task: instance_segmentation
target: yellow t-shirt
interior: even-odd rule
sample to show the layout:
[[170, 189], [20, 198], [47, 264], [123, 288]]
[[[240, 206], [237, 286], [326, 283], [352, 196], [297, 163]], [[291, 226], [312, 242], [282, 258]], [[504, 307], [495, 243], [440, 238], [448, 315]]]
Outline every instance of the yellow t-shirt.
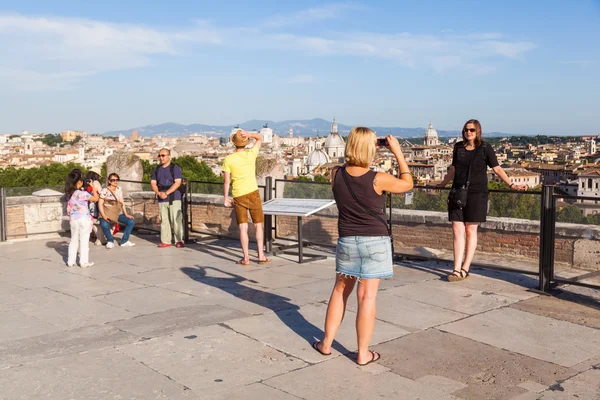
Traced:
[[258, 153], [258, 147], [256, 146], [243, 152], [236, 152], [229, 155], [224, 159], [222, 170], [224, 172], [228, 172], [231, 174], [232, 186], [232, 194], [234, 198], [256, 191], [258, 188], [256, 181], [256, 160]]

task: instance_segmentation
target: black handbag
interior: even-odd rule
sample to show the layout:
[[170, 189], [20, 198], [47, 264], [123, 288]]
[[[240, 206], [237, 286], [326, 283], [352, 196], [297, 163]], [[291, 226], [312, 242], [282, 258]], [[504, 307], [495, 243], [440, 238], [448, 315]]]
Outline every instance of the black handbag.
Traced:
[[463, 185], [459, 188], [452, 188], [449, 193], [447, 201], [448, 206], [449, 210], [453, 210], [462, 209], [467, 205], [468, 194], [468, 190], [470, 183], [472, 166], [477, 156], [479, 149], [483, 145], [480, 145], [475, 151], [469, 165], [466, 184]]
[[345, 167], [341, 167], [342, 172], [342, 176], [348, 190], [352, 196], [355, 202], [365, 211], [372, 216], [376, 218], [382, 222], [385, 226], [387, 231], [390, 238], [391, 245], [392, 255], [394, 254], [394, 244], [392, 231], [391, 227], [381, 216], [371, 209], [362, 204], [357, 198], [355, 194], [350, 186], [347, 176], [346, 177], [347, 172]]

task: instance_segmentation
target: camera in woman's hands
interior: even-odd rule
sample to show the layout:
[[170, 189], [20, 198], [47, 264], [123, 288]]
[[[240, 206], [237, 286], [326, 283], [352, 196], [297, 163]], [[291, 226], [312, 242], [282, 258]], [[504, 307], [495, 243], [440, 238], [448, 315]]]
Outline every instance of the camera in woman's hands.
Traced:
[[379, 147], [387, 147], [389, 145], [388, 142], [387, 138], [377, 138], [376, 141], [376, 145]]

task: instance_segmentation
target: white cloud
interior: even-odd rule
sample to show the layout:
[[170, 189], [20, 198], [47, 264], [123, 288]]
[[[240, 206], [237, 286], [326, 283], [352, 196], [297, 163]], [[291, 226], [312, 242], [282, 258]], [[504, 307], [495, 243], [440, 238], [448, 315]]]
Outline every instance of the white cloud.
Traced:
[[170, 32], [129, 24], [116, 24], [85, 19], [38, 17], [29, 17], [17, 15], [0, 15], [0, 52], [3, 56], [4, 69], [0, 71], [0, 87], [19, 87], [23, 90], [69, 89], [75, 87], [80, 80], [99, 72], [143, 67], [152, 63], [152, 57], [177, 54], [179, 45], [188, 41], [197, 44], [216, 44], [220, 39], [216, 32], [201, 24], [191, 27], [185, 32]]
[[[409, 68], [425, 68], [440, 73], [457, 69], [477, 74], [494, 72], [497, 58], [517, 59], [535, 48], [535, 44], [527, 41], [512, 40], [501, 33], [491, 32], [460, 34], [452, 31], [435, 34], [416, 34], [405, 32], [390, 34], [367, 32], [331, 32], [315, 35], [291, 34], [285, 28], [304, 22], [337, 18], [357, 6], [351, 3], [337, 3], [300, 11], [294, 14], [272, 18], [268, 25], [229, 27], [212, 25], [206, 21], [197, 21], [186, 27], [175, 29], [161, 29], [132, 24], [120, 24], [84, 19], [52, 17], [36, 17], [0, 14], [0, 53], [2, 57], [0, 73], [0, 88], [31, 90], [67, 89], [76, 87], [81, 80], [104, 71], [142, 68], [154, 62], [160, 57], [185, 56], [197, 52], [204, 46], [216, 46], [239, 50], [262, 50], [277, 51], [322, 57], [355, 57], [379, 59]], [[299, 75], [289, 80], [298, 83], [307, 83], [308, 75]]]
[[267, 17], [268, 21], [261, 25], [266, 28], [279, 28], [291, 25], [297, 25], [342, 17], [347, 11], [359, 9], [360, 7], [355, 4], [349, 3], [337, 3], [305, 9], [289, 15], [277, 16], [271, 18]]

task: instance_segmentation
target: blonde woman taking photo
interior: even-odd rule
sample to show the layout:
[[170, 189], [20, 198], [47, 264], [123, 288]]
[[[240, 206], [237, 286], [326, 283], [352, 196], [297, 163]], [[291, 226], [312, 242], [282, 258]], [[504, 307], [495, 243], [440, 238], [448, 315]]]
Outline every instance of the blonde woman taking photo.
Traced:
[[398, 178], [388, 173], [376, 172], [370, 169], [377, 147], [377, 139], [373, 131], [365, 127], [354, 127], [350, 133], [345, 148], [345, 166], [333, 168], [332, 175], [332, 188], [338, 211], [338, 231], [339, 237], [336, 249], [336, 280], [329, 302], [325, 323], [325, 332], [323, 340], [313, 343], [313, 348], [323, 355], [331, 355], [331, 347], [344, 315], [348, 298], [357, 284], [358, 307], [356, 325], [358, 351], [356, 363], [362, 366], [380, 360], [381, 354], [369, 350], [376, 315], [376, 296], [381, 278], [391, 277], [393, 273], [393, 259], [390, 236], [385, 218], [386, 193], [401, 193], [411, 190], [413, 186], [413, 180], [397, 139], [390, 135], [385, 139], [381, 139], [393, 154], [398, 162], [400, 170]]

